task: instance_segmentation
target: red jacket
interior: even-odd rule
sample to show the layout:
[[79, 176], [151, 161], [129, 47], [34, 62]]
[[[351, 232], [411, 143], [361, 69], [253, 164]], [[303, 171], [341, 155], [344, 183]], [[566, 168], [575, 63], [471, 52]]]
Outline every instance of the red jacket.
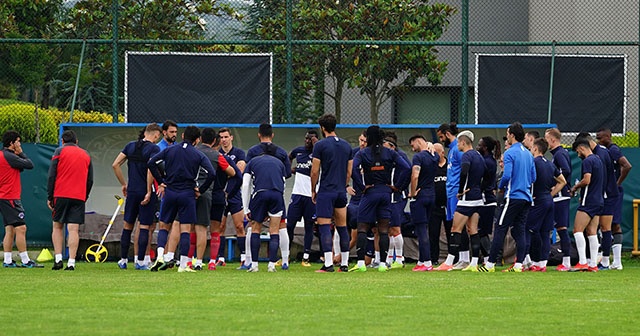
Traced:
[[4, 147], [0, 156], [0, 199], [5, 200], [17, 200], [21, 198], [21, 187], [20, 172], [25, 169], [31, 169], [34, 167], [32, 162], [23, 152], [19, 155]]
[[73, 143], [66, 143], [61, 147], [57, 148], [53, 155], [49, 173], [47, 186], [48, 192], [48, 199], [52, 200], [59, 197], [68, 198], [86, 201], [93, 185], [93, 175], [91, 159], [88, 153]]

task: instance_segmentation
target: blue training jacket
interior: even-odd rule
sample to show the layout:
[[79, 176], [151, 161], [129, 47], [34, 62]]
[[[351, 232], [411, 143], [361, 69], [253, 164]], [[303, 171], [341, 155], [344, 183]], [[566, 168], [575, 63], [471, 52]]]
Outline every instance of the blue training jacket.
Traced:
[[521, 199], [533, 202], [532, 193], [532, 185], [536, 178], [536, 172], [532, 154], [519, 142], [515, 142], [504, 154], [504, 167], [503, 176], [500, 181], [499, 189], [506, 189], [505, 194], [505, 198]]

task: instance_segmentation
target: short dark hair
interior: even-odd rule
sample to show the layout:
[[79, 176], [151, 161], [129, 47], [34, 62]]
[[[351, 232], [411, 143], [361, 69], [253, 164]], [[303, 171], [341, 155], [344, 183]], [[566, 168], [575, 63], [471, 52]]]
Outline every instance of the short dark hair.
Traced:
[[453, 135], [455, 135], [459, 132], [457, 126], [458, 125], [454, 122], [452, 122], [448, 124], [444, 123], [440, 125], [437, 131], [443, 134], [444, 134], [447, 132], [448, 132]]
[[230, 129], [227, 127], [222, 127], [224, 128], [220, 128], [218, 131], [218, 135], [220, 133], [227, 132], [231, 135]]
[[501, 149], [500, 144], [497, 140], [490, 136], [485, 136], [481, 138], [481, 139], [483, 143], [486, 148], [487, 152], [493, 154], [493, 156], [497, 161], [500, 157], [501, 153]]
[[216, 132], [213, 128], [207, 127], [202, 130], [201, 135], [202, 142], [206, 144], [210, 145], [214, 143], [217, 137], [217, 133]]
[[579, 132], [575, 139], [576, 141], [580, 139], [584, 139], [588, 141], [593, 141], [593, 139], [590, 133], [582, 131], [583, 132]]
[[536, 130], [531, 130], [533, 131], [528, 131], [526, 134], [534, 137], [534, 139], [540, 138], [540, 133]]
[[325, 129], [325, 131], [330, 133], [335, 131], [337, 122], [335, 115], [331, 114], [326, 114], [322, 116], [318, 119], [318, 121], [319, 125]]
[[609, 135], [609, 136], [611, 135], [611, 131], [610, 128], [604, 127], [602, 127], [598, 129], [597, 133], [599, 133], [604, 132], [604, 133]]
[[7, 130], [3, 135], [3, 145], [4, 147], [8, 147], [19, 138], [21, 138], [20, 134], [17, 131], [13, 130]]
[[510, 124], [508, 128], [510, 134], [513, 134], [516, 140], [516, 141], [521, 142], [523, 141], [525, 136], [524, 129], [521, 123], [519, 122], [515, 122], [511, 124]]
[[546, 140], [545, 138], [539, 137], [534, 140], [533, 144], [538, 150], [543, 156], [547, 151], [549, 146], [547, 141]]
[[70, 130], [67, 130], [63, 132], [62, 136], [62, 140], [63, 144], [68, 143], [76, 143], [77, 141], [77, 137], [74, 131]]
[[259, 135], [263, 137], [269, 137], [273, 136], [273, 132], [272, 125], [267, 123], [264, 123], [259, 126]]
[[172, 120], [167, 120], [163, 123], [162, 128], [163, 129], [161, 130], [166, 131], [172, 126], [177, 128], [178, 126], [176, 122]]
[[421, 139], [425, 141], [426, 143], [426, 139], [423, 135], [419, 134], [416, 134], [409, 138], [409, 144], [411, 144], [414, 140], [419, 139]]
[[311, 129], [307, 130], [306, 134], [310, 134], [316, 136], [314, 137], [319, 138], [319, 135], [317, 130], [315, 129]]
[[577, 138], [572, 145], [572, 147], [573, 151], [577, 151], [577, 148], [580, 147], [584, 147], [589, 149], [590, 151], [591, 149], [590, 144], [588, 140], [585, 138]]
[[184, 140], [190, 143], [194, 142], [199, 138], [201, 134], [200, 130], [197, 126], [189, 125], [191, 126], [187, 126], [183, 134]]
[[367, 128], [366, 133], [367, 143], [367, 147], [379, 146], [382, 145], [383, 140], [385, 136], [385, 132], [378, 126], [376, 125], [372, 125]]

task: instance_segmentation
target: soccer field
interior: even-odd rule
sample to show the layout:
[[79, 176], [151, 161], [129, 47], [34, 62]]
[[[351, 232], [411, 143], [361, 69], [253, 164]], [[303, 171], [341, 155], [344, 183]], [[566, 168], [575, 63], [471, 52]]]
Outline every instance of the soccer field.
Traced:
[[52, 271], [50, 262], [44, 269], [1, 269], [0, 300], [2, 307], [0, 335], [158, 335], [267, 334], [314, 335], [318, 334], [359, 335], [447, 334], [488, 335], [563, 335], [580, 334], [637, 335], [640, 330], [637, 320], [640, 298], [640, 261], [626, 259], [624, 271], [603, 271], [596, 273], [515, 273], [411, 272], [411, 267], [382, 273], [370, 269], [365, 273], [314, 273], [321, 265], [305, 269], [295, 262], [289, 271], [266, 273], [266, 263], [261, 263], [260, 273], [248, 273], [234, 270], [239, 264], [230, 264], [217, 270], [194, 273], [177, 273], [176, 269], [154, 273], [148, 271], [120, 270], [115, 263], [79, 263], [75, 271]]

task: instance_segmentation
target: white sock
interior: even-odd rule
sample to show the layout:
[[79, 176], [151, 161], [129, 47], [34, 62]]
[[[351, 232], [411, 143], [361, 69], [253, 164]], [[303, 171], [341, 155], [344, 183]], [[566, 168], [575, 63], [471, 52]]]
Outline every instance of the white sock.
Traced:
[[333, 237], [333, 251], [337, 254], [341, 253], [340, 244], [340, 238], [338, 233], [336, 232]]
[[247, 226], [246, 230], [245, 249], [245, 264], [247, 265], [252, 264], [251, 247], [250, 243], [251, 239], [251, 235], [252, 231], [251, 226]]
[[202, 266], [202, 259], [196, 259], [195, 266]]
[[374, 260], [376, 263], [380, 263], [380, 253], [379, 251], [375, 251], [374, 254]]
[[460, 261], [467, 262], [467, 264], [470, 260], [470, 252], [468, 251], [463, 251], [459, 252]]
[[134, 262], [133, 260], [134, 264], [138, 264], [138, 257], [136, 254], [134, 257]]
[[141, 265], [147, 264], [150, 264], [151, 262], [151, 256], [149, 255], [145, 255], [143, 262], [142, 261]]
[[400, 263], [404, 263], [404, 257], [402, 256], [396, 256], [396, 262]]
[[331, 252], [324, 252], [324, 263], [325, 267], [328, 267], [333, 265], [333, 253]]
[[403, 257], [403, 250], [404, 240], [402, 234], [398, 234], [395, 238], [395, 248], [396, 260]]
[[166, 252], [165, 258], [164, 260], [166, 261], [173, 260], [175, 255], [175, 253], [173, 252], [168, 252], [167, 254]]
[[526, 254], [524, 261], [523, 265], [524, 264], [531, 264], [532, 262], [531, 257], [530, 259], [530, 254]]
[[61, 262], [63, 260], [62, 255], [63, 254], [55, 254], [55, 262], [58, 263], [56, 262]]
[[30, 260], [30, 259], [27, 252], [25, 250], [24, 252], [20, 252], [19, 255], [21, 258], [21, 262], [24, 264], [28, 263]]
[[609, 267], [610, 265], [610, 256], [603, 256], [603, 258], [601, 262], [601, 264], [605, 267]]
[[275, 263], [273, 262], [268, 262], [268, 268], [275, 268]]
[[574, 233], [574, 238], [576, 242], [576, 248], [578, 253], [579, 259], [578, 263], [581, 264], [585, 264], [587, 263], [586, 252], [586, 241], [582, 232], [576, 232], [578, 233]]
[[349, 254], [349, 252], [341, 252], [341, 266], [348, 266]]
[[517, 269], [522, 269], [522, 265], [523, 267], [522, 263], [517, 262], [515, 263], [514, 264], [514, 268]]
[[76, 260], [72, 258], [69, 258], [68, 261], [67, 266], [70, 267], [75, 267], [75, 262]]
[[603, 257], [603, 251], [599, 251], [597, 255], [597, 260], [601, 260]]
[[487, 261], [485, 265], [486, 268], [489, 269], [494, 268], [495, 266], [495, 264], [491, 262], [489, 262]]
[[568, 257], [563, 257], [563, 261], [562, 263], [565, 267], [570, 268], [571, 266], [571, 258], [570, 256]]
[[303, 259], [308, 260], [309, 258], [309, 253], [303, 253]]
[[471, 259], [470, 266], [474, 267], [478, 265], [478, 259], [480, 258], [476, 257], [472, 257]]
[[218, 260], [222, 262], [225, 262], [225, 258], [223, 257], [219, 257]]
[[421, 266], [425, 264], [424, 262], [420, 261], [418, 261], [416, 265], [419, 266]]
[[358, 260], [357, 263], [357, 267], [364, 267], [365, 265], [365, 261], [363, 260]]
[[487, 256], [483, 258], [483, 261], [485, 265], [488, 261], [489, 257]]
[[12, 252], [4, 252], [4, 263], [9, 264], [13, 262], [12, 259]]
[[448, 254], [446, 260], [445, 259], [445, 264], [449, 265], [449, 266], [453, 265], [454, 259], [455, 261], [455, 256], [454, 256], [450, 254]]
[[616, 265], [621, 265], [621, 258], [622, 244], [614, 244], [612, 245], [613, 259], [613, 264]]
[[590, 252], [590, 254], [592, 257], [589, 266], [593, 267], [597, 266], [597, 257], [594, 258], [593, 256], [597, 256], [598, 252], [599, 245], [597, 235], [590, 235], [592, 236], [588, 236]]
[[246, 259], [246, 253], [245, 255], [244, 253], [240, 255], [240, 258], [241, 264], [245, 264], [244, 263]]
[[430, 260], [425, 262], [422, 264], [428, 267], [432, 267], [432, 262]]
[[290, 244], [288, 230], [285, 228], [279, 230], [280, 247], [282, 259], [282, 264], [289, 264]]
[[251, 264], [251, 268], [258, 268], [258, 262], [256, 261], [252, 261]]
[[157, 250], [157, 255], [159, 259], [163, 260], [165, 248], [163, 247], [158, 247]]
[[539, 267], [544, 268], [547, 266], [547, 260], [543, 260], [538, 263], [539, 265]]
[[181, 255], [180, 258], [180, 269], [185, 269], [189, 260], [188, 256], [185, 256]]
[[126, 258], [121, 258], [119, 262], [117, 263], [120, 264], [126, 264], [128, 263], [128, 259]]

